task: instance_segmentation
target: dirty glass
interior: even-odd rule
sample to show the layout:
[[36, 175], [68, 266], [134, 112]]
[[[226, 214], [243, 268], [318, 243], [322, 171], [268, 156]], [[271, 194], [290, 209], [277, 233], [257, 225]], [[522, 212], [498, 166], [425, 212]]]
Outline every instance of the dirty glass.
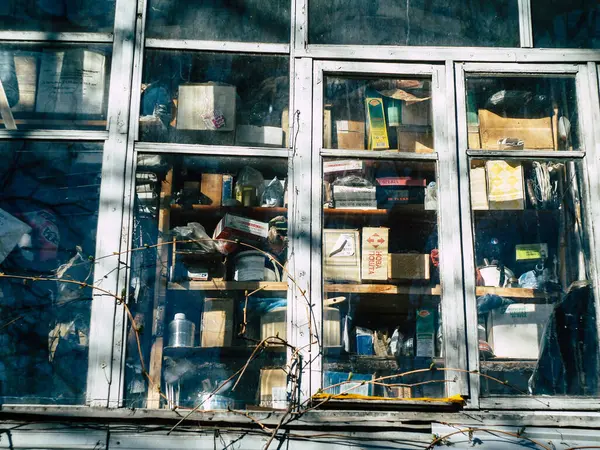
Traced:
[[575, 76], [554, 76], [530, 77], [509, 75], [492, 77], [476, 76], [467, 78], [467, 109], [468, 145], [470, 149], [502, 150], [582, 150], [579, 126]]
[[361, 150], [390, 150], [413, 153], [433, 153], [433, 129], [431, 99], [431, 80], [422, 78], [384, 79], [347, 78], [327, 77], [325, 89], [323, 127], [323, 148]]
[[532, 0], [531, 5], [534, 46], [550, 48], [600, 48], [600, 4], [595, 0], [572, 0], [567, 2], [560, 0]]
[[42, 46], [25, 44], [4, 46], [0, 51], [0, 103], [9, 107], [2, 109], [0, 129], [106, 129], [106, 114], [108, 98], [111, 61], [110, 47], [99, 45], [83, 45]]
[[518, 4], [517, 0], [474, 1], [470, 2], [446, 0], [407, 0], [402, 2], [386, 0], [309, 0], [309, 44], [374, 45], [435, 46], [468, 46], [519, 47], [519, 39]]
[[[147, 155], [138, 156], [130, 293], [134, 326], [128, 329], [126, 371], [126, 404], [130, 407], [197, 407], [203, 410], [256, 407], [287, 409], [287, 374], [283, 369], [286, 364], [287, 324], [287, 279], [284, 269], [287, 259], [287, 160], [270, 158]], [[238, 372], [249, 362], [242, 376]]]
[[139, 136], [142, 141], [283, 148], [288, 140], [289, 58], [280, 56], [263, 56], [236, 54], [222, 54], [203, 52], [161, 51], [146, 51], [142, 85]]
[[61, 143], [12, 141], [0, 144], [0, 152], [3, 162], [0, 172], [0, 403], [55, 404], [81, 404], [85, 402], [91, 300], [93, 291], [68, 281], [93, 284], [96, 276], [93, 269], [102, 159], [102, 143]]
[[320, 342], [324, 356], [323, 367], [323, 393], [328, 394], [346, 393], [391, 398], [444, 397], [445, 387], [443, 372], [425, 370], [414, 375], [402, 376], [404, 372], [444, 365], [444, 359], [439, 269], [436, 162], [325, 158], [323, 164], [323, 197], [322, 272], [324, 285], [323, 326]]
[[57, 32], [112, 32], [114, 20], [116, 0], [3, 0], [0, 4], [0, 30], [31, 31], [56, 33]]
[[470, 162], [470, 195], [473, 224], [479, 351], [482, 395], [556, 395], [591, 396], [598, 395], [598, 348], [596, 325], [595, 297], [593, 293], [588, 230], [590, 226], [586, 214], [585, 187], [582, 161], [565, 160], [524, 160], [516, 159], [477, 159]]
[[147, 37], [169, 39], [192, 39], [212, 41], [228, 41], [274, 43], [289, 43], [291, 17], [289, 0], [238, 0], [234, 1], [206, 0], [150, 0], [148, 4], [146, 29]]

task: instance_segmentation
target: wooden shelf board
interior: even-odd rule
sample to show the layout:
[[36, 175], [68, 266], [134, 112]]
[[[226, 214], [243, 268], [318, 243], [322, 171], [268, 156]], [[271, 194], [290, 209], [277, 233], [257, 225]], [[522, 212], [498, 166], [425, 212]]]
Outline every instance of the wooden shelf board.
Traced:
[[325, 215], [349, 215], [372, 216], [385, 216], [402, 212], [411, 213], [431, 214], [434, 215], [438, 212], [435, 210], [425, 210], [423, 204], [407, 204], [403, 205], [397, 205], [392, 208], [386, 209], [381, 208], [377, 209], [358, 209], [336, 208], [324, 208], [323, 211]]
[[549, 293], [539, 290], [523, 288], [510, 288], [490, 287], [478, 286], [476, 289], [476, 295], [481, 296], [487, 294], [495, 294], [503, 297], [531, 299], [540, 299], [555, 298], [560, 296], [561, 292], [555, 292]]
[[401, 285], [379, 284], [337, 284], [325, 283], [325, 292], [332, 293], [350, 293], [373, 294], [386, 294], [390, 295], [399, 294], [409, 294], [426, 295], [439, 296], [441, 293], [441, 289], [439, 285], [435, 286], [415, 286]]
[[235, 212], [254, 215], [260, 214], [265, 215], [282, 215], [287, 213], [288, 208], [280, 207], [252, 207], [234, 206], [212, 205], [207, 205], [195, 204], [190, 207], [185, 207], [182, 205], [175, 204], [171, 206], [171, 211], [179, 213], [185, 213], [200, 212], [212, 214], [218, 213]]
[[286, 291], [288, 286], [287, 282], [248, 282], [226, 281], [185, 281], [183, 282], [172, 282], [168, 283], [168, 289], [171, 290], [208, 291], [242, 291], [247, 290], [252, 291], [256, 289], [259, 289], [267, 291]]

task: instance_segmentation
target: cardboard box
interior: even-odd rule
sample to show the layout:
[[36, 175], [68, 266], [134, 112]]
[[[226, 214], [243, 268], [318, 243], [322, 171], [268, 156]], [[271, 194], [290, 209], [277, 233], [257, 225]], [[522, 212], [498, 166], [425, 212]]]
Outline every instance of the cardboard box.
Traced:
[[290, 146], [289, 135], [289, 110], [287, 106], [283, 109], [282, 114], [281, 125], [283, 133], [283, 143], [284, 147], [288, 147]]
[[418, 357], [435, 357], [435, 311], [432, 309], [427, 309], [423, 308], [416, 311], [416, 351], [415, 355]]
[[479, 132], [479, 125], [469, 125], [468, 128], [468, 148], [471, 149], [481, 149], [481, 140]]
[[231, 298], [206, 298], [204, 301], [204, 309], [202, 314], [201, 327], [201, 347], [228, 347], [232, 346], [234, 321], [233, 322], [234, 312], [234, 300]]
[[409, 204], [424, 204], [425, 192], [425, 188], [421, 187], [402, 186], [377, 186], [377, 201], [379, 206], [383, 208], [392, 208], [396, 205]]
[[409, 131], [400, 127], [397, 128], [398, 138], [398, 150], [402, 152], [419, 153], [434, 153], [434, 144], [433, 133], [430, 131]]
[[552, 121], [550, 116], [537, 119], [513, 118], [506, 118], [484, 109], [480, 109], [479, 114], [481, 145], [483, 149], [492, 150], [500, 150], [498, 141], [507, 138], [515, 138], [524, 141], [524, 149], [542, 149], [551, 150], [555, 149]]
[[388, 264], [388, 278], [392, 280], [394, 279], [407, 280], [430, 280], [430, 258], [428, 254], [415, 254], [409, 253], [403, 254], [397, 253], [388, 254], [389, 263]]
[[341, 120], [336, 120], [337, 149], [353, 149], [358, 150], [365, 149], [365, 124], [363, 121]]
[[334, 281], [343, 281], [360, 282], [360, 264], [361, 260], [360, 256], [359, 233], [357, 229], [323, 229], [323, 275], [324, 279]]
[[389, 264], [388, 257], [389, 233], [389, 228], [383, 227], [364, 227], [362, 230], [362, 280], [380, 280], [385, 281], [388, 277], [388, 268]]
[[341, 209], [377, 209], [376, 191], [375, 187], [338, 186], [337, 186], [333, 185], [333, 193], [334, 207]]
[[260, 369], [260, 406], [263, 407], [278, 409], [284, 409], [288, 407], [287, 398], [287, 374], [283, 369], [280, 368], [276, 369]]
[[327, 161], [323, 162], [323, 170], [324, 174], [331, 175], [340, 174], [348, 172], [363, 172], [365, 169], [365, 161], [356, 159], [354, 160], [337, 160]]
[[541, 340], [545, 326], [554, 308], [554, 305], [514, 303], [503, 309], [496, 309], [489, 313], [487, 326], [488, 334], [488, 341], [497, 357], [521, 359], [538, 359]]
[[472, 167], [470, 170], [470, 184], [471, 206], [472, 210], [489, 210], [486, 171], [485, 167]]
[[236, 145], [247, 145], [251, 146], [254, 145], [264, 147], [274, 147], [281, 148], [283, 145], [283, 139], [284, 133], [282, 128], [267, 126], [238, 125], [236, 129]]
[[389, 143], [387, 131], [387, 127], [384, 112], [383, 100], [380, 98], [368, 98], [366, 100], [366, 113], [369, 129], [368, 140], [369, 144], [368, 148], [374, 150], [384, 150], [389, 149]]
[[[217, 225], [213, 234], [213, 239], [221, 239], [234, 240], [239, 239], [240, 241], [252, 243], [260, 242], [266, 239], [268, 235], [268, 224], [263, 222], [233, 215], [228, 213], [221, 220]], [[225, 245], [231, 249], [233, 247]]]
[[200, 190], [204, 197], [204, 200], [208, 200], [211, 205], [217, 206], [221, 205], [222, 199], [223, 178], [223, 174], [213, 174], [203, 173], [201, 176], [201, 183]]
[[322, 112], [324, 113], [323, 120], [323, 148], [329, 149], [333, 148], [332, 137], [332, 114], [331, 109], [326, 109]]
[[427, 183], [426, 179], [422, 178], [408, 177], [400, 177], [384, 177], [376, 178], [376, 181], [379, 186], [401, 186], [422, 187], [426, 187]]
[[489, 206], [489, 210], [523, 210], [525, 207], [525, 197], [523, 169], [520, 163], [512, 161], [498, 160], [488, 160], [486, 163], [487, 183]]
[[431, 125], [432, 121], [431, 101], [429, 100], [422, 101], [409, 104], [406, 102], [403, 103], [401, 111], [401, 121], [402, 125], [408, 125], [427, 126]]
[[236, 115], [236, 88], [232, 86], [226, 86], [207, 83], [205, 84], [183, 84], [179, 86], [177, 117], [177, 130], [186, 130], [233, 131], [236, 129], [235, 123]]

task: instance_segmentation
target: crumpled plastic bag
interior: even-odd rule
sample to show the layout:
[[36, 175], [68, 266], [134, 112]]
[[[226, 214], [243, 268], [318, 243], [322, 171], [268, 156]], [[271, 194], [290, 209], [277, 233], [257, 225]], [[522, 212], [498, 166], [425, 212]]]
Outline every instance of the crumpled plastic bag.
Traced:
[[284, 190], [282, 185], [280, 181], [276, 177], [270, 181], [268, 185], [265, 189], [262, 195], [261, 202], [261, 207], [279, 207], [283, 205]]
[[185, 243], [192, 246], [201, 253], [211, 253], [222, 252], [220, 247], [206, 232], [205, 228], [200, 224], [196, 222], [191, 222], [184, 226], [175, 227], [172, 231], [173, 234], [178, 240], [189, 241]]

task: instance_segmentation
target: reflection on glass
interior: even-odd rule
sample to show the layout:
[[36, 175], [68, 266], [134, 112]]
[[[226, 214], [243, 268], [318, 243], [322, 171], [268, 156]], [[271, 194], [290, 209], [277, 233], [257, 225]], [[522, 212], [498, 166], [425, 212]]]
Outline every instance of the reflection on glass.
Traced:
[[482, 46], [519, 47], [518, 4], [517, 0], [475, 1], [470, 2], [442, 0], [415, 0], [403, 2], [386, 0], [309, 0], [309, 43], [315, 44], [437, 46]]
[[[127, 375], [127, 404], [136, 407], [180, 406], [207, 409], [244, 408], [251, 405], [275, 408], [287, 408], [287, 377], [282, 369], [286, 362], [285, 342], [287, 338], [287, 283], [282, 269], [287, 259], [287, 161], [276, 159], [144, 155], [139, 157], [136, 176], [136, 212], [134, 226], [134, 246], [141, 250], [132, 252], [132, 291], [135, 295], [133, 312], [137, 326], [128, 332]], [[154, 384], [163, 386], [164, 397], [160, 397], [144, 376], [134, 329], [143, 330], [139, 335], [150, 372]], [[257, 353], [235, 390], [227, 380], [246, 363], [255, 349]], [[268, 345], [257, 351], [256, 346], [265, 338]]]
[[280, 147], [287, 146], [289, 85], [289, 58], [277, 56], [256, 56], [173, 51], [147, 51], [144, 66], [140, 118], [140, 139], [144, 141], [267, 147]]
[[[369, 383], [360, 385], [361, 380], [373, 381], [379, 377], [429, 367], [433, 361], [443, 365], [443, 338], [441, 329], [437, 209], [436, 164], [432, 162], [401, 162], [349, 159], [326, 159], [323, 163], [323, 264], [324, 296], [322, 349], [325, 356], [323, 386], [326, 393], [347, 392], [372, 396], [397, 397], [444, 397], [443, 374], [431, 372], [386, 379], [385, 385]], [[412, 386], [398, 385], [419, 383], [434, 379], [441, 381]]]
[[229, 1], [205, 0], [149, 0], [148, 9], [147, 36], [153, 38], [176, 39], [193, 39], [213, 41], [226, 41], [280, 43], [289, 43], [291, 17], [289, 0], [240, 0], [233, 2]]
[[116, 0], [104, 0], [100, 1], [92, 0], [3, 0], [0, 6], [0, 30], [59, 32], [112, 32], [113, 28]]
[[470, 149], [502, 150], [579, 150], [581, 146], [580, 142], [575, 78], [571, 76], [557, 77], [520, 77], [511, 75], [504, 77], [486, 77], [476, 76], [467, 78], [467, 99], [468, 144]]
[[482, 392], [486, 395], [513, 395], [523, 393], [538, 395], [598, 395], [597, 357], [598, 353], [594, 300], [591, 286], [587, 224], [585, 219], [581, 163], [569, 161], [472, 160], [470, 169], [471, 201], [474, 229], [479, 348], [482, 373], [507, 381], [507, 386], [482, 377]]
[[0, 128], [25, 129], [39, 128], [48, 129], [105, 129], [111, 57], [110, 50], [108, 46], [72, 46], [40, 47], [31, 45], [5, 46], [0, 52], [0, 81], [10, 107], [10, 113], [5, 113], [0, 117], [1, 121]]
[[422, 153], [433, 153], [432, 111], [431, 104], [431, 82], [426, 79], [356, 79], [328, 77], [325, 89], [323, 136], [323, 148], [345, 149], [394, 150], [403, 152]]
[[0, 145], [0, 150], [4, 163], [0, 169], [0, 274], [0, 362], [0, 403], [83, 404], [85, 400], [89, 332], [91, 289], [67, 283], [26, 280], [11, 277], [63, 278], [92, 284], [94, 280], [93, 259], [94, 255], [102, 157], [102, 144], [31, 142], [14, 141]]
[[532, 0], [531, 5], [534, 47], [567, 48], [600, 48], [600, 4], [595, 0], [574, 0], [567, 2], [559, 0]]

